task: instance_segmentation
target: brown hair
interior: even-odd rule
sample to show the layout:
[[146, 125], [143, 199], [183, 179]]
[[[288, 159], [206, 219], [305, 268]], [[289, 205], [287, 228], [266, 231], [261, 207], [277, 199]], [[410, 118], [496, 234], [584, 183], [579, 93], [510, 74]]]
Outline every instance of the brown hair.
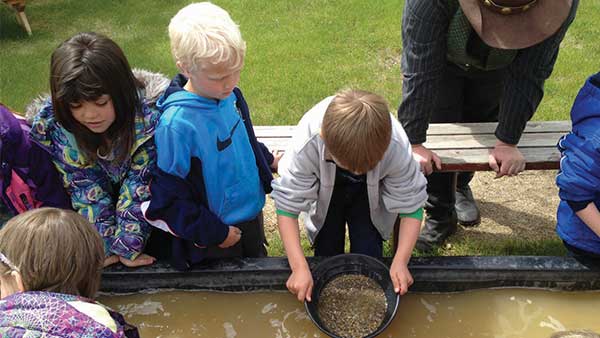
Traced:
[[336, 95], [329, 105], [323, 118], [321, 133], [328, 151], [334, 156], [339, 165], [353, 172], [365, 173], [374, 168], [383, 157], [389, 145], [391, 137], [391, 118], [387, 103], [383, 97], [366, 91], [358, 90], [343, 90]]
[[[106, 155], [111, 153], [107, 141], [116, 141], [115, 161], [121, 162], [128, 158], [135, 136], [135, 116], [142, 108], [137, 89], [143, 86], [134, 76], [127, 60], [122, 50], [114, 41], [103, 35], [91, 32], [77, 34], [60, 44], [51, 56], [50, 84], [53, 108], [55, 113], [56, 119], [65, 129], [74, 134], [78, 146], [82, 151], [87, 161], [96, 162], [98, 149]], [[74, 119], [71, 111], [70, 104], [85, 101], [93, 101], [105, 94], [109, 95], [113, 103], [115, 111], [115, 120], [109, 128], [102, 134], [96, 134]]]
[[[45, 291], [77, 295], [92, 298], [98, 290], [100, 283], [100, 278], [104, 257], [103, 243], [99, 234], [93, 226], [80, 215], [73, 211], [54, 208], [40, 208], [25, 212], [10, 219], [0, 231], [0, 250], [18, 269], [21, 274], [25, 289], [29, 291]], [[4, 264], [0, 264], [0, 273], [6, 273], [10, 268]]]

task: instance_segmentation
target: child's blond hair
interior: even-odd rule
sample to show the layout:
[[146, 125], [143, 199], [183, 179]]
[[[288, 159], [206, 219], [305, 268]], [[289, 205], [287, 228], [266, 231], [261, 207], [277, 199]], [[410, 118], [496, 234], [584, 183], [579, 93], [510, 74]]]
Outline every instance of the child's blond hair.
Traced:
[[198, 67], [205, 67], [209, 65], [225, 65], [228, 69], [237, 70], [242, 68], [246, 48], [246, 44], [242, 37], [238, 26], [224, 9], [209, 2], [192, 3], [181, 9], [171, 20], [168, 28], [169, 32], [172, 56], [185, 70], [194, 72]]
[[321, 133], [326, 147], [339, 165], [353, 172], [363, 174], [374, 168], [383, 157], [389, 145], [391, 137], [391, 117], [386, 100], [381, 96], [362, 90], [344, 90], [336, 94], [328, 107], [323, 118]]
[[100, 278], [104, 257], [103, 242], [98, 232], [89, 222], [76, 212], [54, 208], [40, 208], [25, 212], [10, 219], [0, 231], [0, 251], [13, 265], [0, 264], [0, 274], [5, 274], [10, 271], [16, 269], [21, 275], [25, 291], [45, 291], [76, 295], [92, 298], [98, 290], [100, 283]]

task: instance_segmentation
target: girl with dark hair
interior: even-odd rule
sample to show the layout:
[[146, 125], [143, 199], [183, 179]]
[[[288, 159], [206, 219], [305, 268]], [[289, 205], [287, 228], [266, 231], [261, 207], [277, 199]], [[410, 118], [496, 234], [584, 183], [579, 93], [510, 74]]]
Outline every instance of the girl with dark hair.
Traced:
[[105, 266], [119, 262], [129, 266], [151, 265], [155, 258], [142, 253], [151, 228], [145, 220], [140, 209], [141, 202], [151, 199], [148, 187], [150, 175], [156, 163], [156, 154], [153, 136], [159, 113], [153, 103], [168, 82], [164, 77], [140, 71], [141, 81], [134, 75], [121, 48], [109, 38], [95, 33], [79, 33], [61, 44], [52, 54], [50, 78], [51, 100], [46, 100], [41, 106], [31, 105], [28, 110], [37, 112], [31, 130], [31, 138], [49, 151], [70, 195], [72, 207], [96, 226], [104, 241]]

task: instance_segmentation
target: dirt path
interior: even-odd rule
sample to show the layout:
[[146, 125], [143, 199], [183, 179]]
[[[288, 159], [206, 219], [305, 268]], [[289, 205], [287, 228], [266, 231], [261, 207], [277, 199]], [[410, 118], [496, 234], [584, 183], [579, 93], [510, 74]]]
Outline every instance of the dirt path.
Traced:
[[[556, 171], [526, 171], [515, 177], [496, 179], [491, 172], [478, 172], [472, 181], [471, 186], [482, 213], [482, 222], [478, 227], [470, 228], [459, 227], [459, 231], [454, 235], [453, 239], [469, 236], [491, 241], [509, 238], [529, 239], [534, 240], [552, 238], [556, 236], [554, 229], [556, 220], [556, 210], [559, 200], [555, 181]], [[264, 211], [265, 219], [265, 229], [268, 239], [272, 236], [278, 236], [272, 198], [268, 198]]]

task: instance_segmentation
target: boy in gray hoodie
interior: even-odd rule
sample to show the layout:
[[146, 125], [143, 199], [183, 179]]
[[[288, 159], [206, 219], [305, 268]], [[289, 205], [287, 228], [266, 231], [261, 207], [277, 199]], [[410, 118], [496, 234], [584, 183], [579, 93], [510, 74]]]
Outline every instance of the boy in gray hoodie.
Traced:
[[418, 235], [423, 214], [423, 206], [427, 198], [426, 180], [412, 156], [411, 146], [402, 127], [390, 113], [385, 99], [378, 95], [360, 90], [345, 90], [320, 102], [304, 115], [297, 127], [291, 143], [279, 164], [279, 177], [272, 182], [272, 197], [275, 201], [279, 229], [292, 272], [287, 282], [287, 287], [300, 301], [311, 300], [313, 281], [311, 273], [300, 244], [298, 218], [299, 212], [308, 212], [305, 223], [309, 239], [315, 248], [315, 256], [330, 256], [344, 253], [345, 228], [348, 223], [351, 252], [382, 257], [383, 240], [390, 239], [396, 221], [400, 218], [399, 241], [390, 270], [391, 278], [396, 292], [404, 294], [413, 281], [407, 265]]

